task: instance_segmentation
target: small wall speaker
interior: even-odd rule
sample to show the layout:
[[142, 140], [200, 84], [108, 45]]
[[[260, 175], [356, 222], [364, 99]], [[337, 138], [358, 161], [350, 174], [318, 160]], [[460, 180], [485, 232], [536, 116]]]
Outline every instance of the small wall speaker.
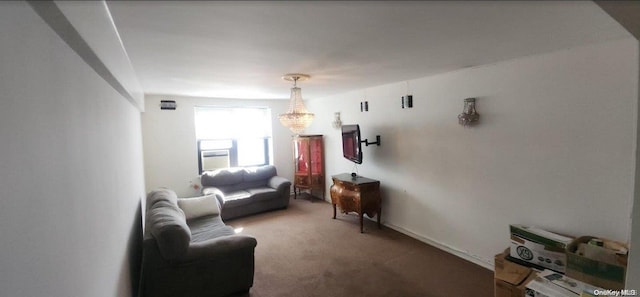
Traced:
[[161, 110], [175, 110], [177, 106], [176, 102], [173, 100], [161, 100], [160, 106]]
[[362, 101], [364, 102], [360, 102], [360, 106], [361, 112], [368, 112], [368, 101]]
[[403, 109], [408, 108], [412, 108], [413, 106], [413, 104], [412, 95], [405, 95], [407, 96], [402, 96], [401, 103]]

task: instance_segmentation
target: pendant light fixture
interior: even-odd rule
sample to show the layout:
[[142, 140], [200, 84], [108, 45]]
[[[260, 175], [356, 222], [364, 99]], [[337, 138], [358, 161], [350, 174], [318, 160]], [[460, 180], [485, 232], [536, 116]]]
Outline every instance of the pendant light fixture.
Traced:
[[304, 131], [304, 129], [310, 125], [314, 117], [314, 114], [307, 111], [303, 103], [303, 99], [301, 95], [301, 89], [297, 85], [297, 81], [303, 81], [309, 79], [311, 76], [304, 74], [295, 73], [291, 74], [287, 74], [282, 77], [284, 80], [293, 81], [294, 85], [291, 89], [291, 93], [289, 107], [287, 112], [279, 115], [279, 119], [283, 126], [287, 127], [294, 133], [298, 134]]

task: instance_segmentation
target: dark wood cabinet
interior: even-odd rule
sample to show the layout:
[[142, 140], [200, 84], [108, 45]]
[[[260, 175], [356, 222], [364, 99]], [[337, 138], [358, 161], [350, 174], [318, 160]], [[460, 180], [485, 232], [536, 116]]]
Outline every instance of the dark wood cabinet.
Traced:
[[294, 195], [294, 199], [296, 199], [301, 190], [309, 190], [311, 195], [311, 190], [322, 190], [322, 198], [324, 201], [325, 189], [324, 158], [323, 135], [298, 135], [293, 137], [294, 167], [294, 180], [293, 185]]
[[363, 233], [363, 215], [366, 214], [371, 218], [377, 215], [377, 222], [378, 228], [381, 228], [380, 220], [381, 212], [381, 205], [380, 182], [375, 180], [360, 176], [353, 177], [350, 173], [347, 173], [332, 176], [333, 184], [330, 189], [330, 193], [333, 207], [333, 219], [336, 219], [336, 205], [344, 213], [355, 212], [359, 214], [360, 228], [361, 233]]

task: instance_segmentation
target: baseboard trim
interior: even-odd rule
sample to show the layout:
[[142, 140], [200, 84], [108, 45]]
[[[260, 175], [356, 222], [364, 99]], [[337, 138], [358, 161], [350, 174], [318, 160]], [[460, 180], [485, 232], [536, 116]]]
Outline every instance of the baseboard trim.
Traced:
[[389, 228], [423, 242], [446, 252], [490, 270], [494, 272], [494, 264], [492, 260], [485, 259], [481, 257], [474, 255], [469, 254], [468, 252], [457, 249], [443, 243], [439, 242], [427, 237], [417, 234], [402, 227], [387, 223], [382, 224]]

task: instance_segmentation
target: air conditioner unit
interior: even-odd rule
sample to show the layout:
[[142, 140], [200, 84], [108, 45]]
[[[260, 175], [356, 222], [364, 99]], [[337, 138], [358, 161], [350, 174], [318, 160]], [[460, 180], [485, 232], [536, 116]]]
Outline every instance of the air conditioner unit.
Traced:
[[201, 152], [202, 168], [203, 171], [209, 171], [221, 168], [228, 168], [230, 165], [229, 150], [207, 150]]

